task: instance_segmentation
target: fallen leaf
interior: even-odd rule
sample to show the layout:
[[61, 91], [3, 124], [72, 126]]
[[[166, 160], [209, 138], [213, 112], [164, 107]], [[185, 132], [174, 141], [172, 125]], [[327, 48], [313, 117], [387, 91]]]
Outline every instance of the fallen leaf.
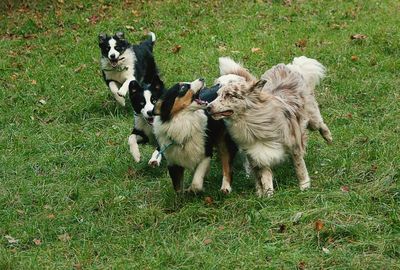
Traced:
[[291, 6], [292, 4], [292, 0], [285, 0], [283, 1], [285, 6]]
[[39, 102], [40, 104], [45, 105], [46, 103], [47, 102], [43, 99], [40, 99]]
[[349, 187], [345, 185], [343, 186], [341, 186], [341, 191], [343, 192], [347, 192], [345, 193], [349, 192]]
[[218, 227], [218, 230], [222, 231], [223, 230], [226, 228], [222, 225]]
[[60, 4], [64, 4], [64, 0], [58, 0], [57, 2]]
[[135, 31], [135, 28], [133, 26], [127, 25], [126, 24], [125, 28], [130, 31]]
[[37, 83], [37, 81], [35, 80], [31, 80], [31, 84], [34, 85], [38, 84]]
[[63, 242], [69, 242], [67, 241], [71, 240], [71, 236], [67, 233], [65, 233], [60, 235], [59, 234], [58, 239]]
[[218, 45], [218, 51], [223, 52], [224, 50], [225, 52], [227, 48], [224, 46], [220, 45], [219, 47]]
[[133, 15], [137, 17], [140, 16], [140, 12], [137, 10], [132, 10], [131, 14], [132, 12], [132, 16]]
[[328, 243], [332, 244], [334, 241], [335, 240], [331, 237], [329, 237], [327, 241]]
[[251, 51], [253, 53], [257, 53], [261, 52], [261, 48], [252, 48]]
[[17, 239], [16, 239], [9, 235], [5, 235], [5, 237], [7, 240], [9, 244], [16, 244], [20, 241]]
[[96, 132], [95, 134], [98, 138], [101, 134], [100, 130], [99, 132]]
[[38, 246], [41, 245], [41, 240], [39, 239], [35, 239], [37, 238], [33, 239], [34, 244]]
[[330, 250], [328, 248], [322, 247], [322, 251], [326, 254], [329, 254], [330, 252]]
[[212, 244], [212, 240], [208, 238], [206, 239], [202, 242], [206, 245], [210, 244], [211, 242]]
[[376, 172], [378, 168], [378, 167], [376, 164], [372, 164], [371, 166], [371, 170], [372, 172]]
[[86, 64], [83, 64], [78, 67], [74, 69], [74, 72], [77, 73], [84, 69], [85, 67], [86, 69]]
[[367, 36], [363, 34], [354, 34], [353, 36], [352, 34], [350, 38], [353, 40], [363, 40], [367, 38]]
[[173, 49], [172, 48], [172, 52], [176, 54], [177, 53], [181, 50], [182, 46], [180, 45], [175, 45]]
[[349, 119], [352, 119], [353, 118], [352, 113], [349, 113], [345, 116]]
[[208, 196], [204, 198], [204, 200], [207, 205], [211, 205], [213, 202], [213, 198], [209, 196]]
[[353, 61], [354, 62], [359, 60], [359, 57], [355, 55], [352, 55], [351, 57], [351, 61]]
[[307, 44], [307, 40], [305, 39], [302, 39], [298, 40], [295, 44], [296, 46], [302, 49], [306, 47]]
[[317, 232], [318, 230], [318, 232], [322, 230], [324, 226], [324, 224], [321, 220], [317, 220], [315, 223], [315, 228]]
[[82, 269], [82, 265], [78, 263], [77, 263], [73, 265], [73, 268], [77, 270], [81, 270]]
[[100, 17], [96, 15], [92, 15], [92, 16], [88, 18], [88, 21], [93, 25], [94, 25], [99, 21]]
[[305, 262], [304, 261], [300, 261], [298, 265], [298, 269], [300, 270], [304, 270], [305, 268]]
[[303, 212], [298, 212], [293, 216], [292, 221], [294, 224], [298, 224], [303, 214]]

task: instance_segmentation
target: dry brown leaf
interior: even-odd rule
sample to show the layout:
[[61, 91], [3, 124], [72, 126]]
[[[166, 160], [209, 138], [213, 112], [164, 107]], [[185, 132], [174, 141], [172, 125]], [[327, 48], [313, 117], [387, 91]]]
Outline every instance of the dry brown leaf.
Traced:
[[304, 270], [305, 268], [305, 262], [304, 261], [300, 261], [298, 265], [298, 269], [300, 270]]
[[208, 244], [212, 243], [212, 239], [206, 238], [208, 239], [206, 239], [203, 241], [204, 245], [210, 245]]
[[346, 116], [346, 118], [350, 119], [354, 118], [353, 117], [352, 113], [348, 113]]
[[137, 10], [132, 10], [132, 12], [131, 12], [133, 16], [138, 17], [140, 16], [140, 12]]
[[222, 231], [223, 230], [226, 228], [222, 225], [218, 227], [218, 230]]
[[7, 240], [9, 244], [16, 244], [20, 241], [17, 239], [16, 239], [9, 235], [5, 235], [5, 237]]
[[176, 54], [177, 53], [181, 50], [182, 46], [180, 45], [175, 45], [173, 49], [172, 48], [172, 52]]
[[55, 215], [53, 214], [48, 214], [47, 217], [49, 219], [54, 219], [55, 217]]
[[209, 196], [208, 196], [204, 198], [204, 200], [207, 205], [211, 205], [213, 202], [213, 198]]
[[82, 265], [79, 263], [77, 263], [73, 265], [73, 268], [77, 270], [81, 270], [82, 269]]
[[224, 46], [220, 45], [219, 47], [218, 45], [218, 51], [223, 52], [224, 50], [225, 52], [227, 48]]
[[363, 40], [367, 38], [367, 36], [363, 34], [354, 34], [353, 36], [352, 34], [350, 38], [353, 40]]
[[96, 15], [92, 15], [92, 16], [88, 18], [88, 21], [93, 25], [94, 25], [99, 21], [100, 17]]
[[359, 57], [355, 55], [352, 55], [351, 57], [351, 61], [353, 61], [354, 62], [359, 60]]
[[347, 192], [345, 193], [349, 192], [349, 187], [345, 185], [346, 186], [342, 186], [341, 189], [342, 192]]
[[305, 39], [302, 39], [298, 40], [295, 44], [296, 46], [302, 49], [306, 47], [307, 44], [307, 40]]
[[41, 245], [41, 240], [36, 238], [34, 239], [33, 240], [34, 244], [37, 246]]
[[31, 84], [34, 85], [38, 84], [37, 83], [37, 81], [35, 80], [31, 80]]
[[322, 230], [324, 226], [324, 224], [321, 220], [317, 220], [315, 223], [315, 228], [317, 232], [318, 230], [318, 232]]
[[63, 242], [67, 242], [71, 240], [71, 236], [67, 233], [65, 233], [63, 234], [58, 236], [58, 239]]
[[255, 48], [252, 48], [251, 51], [253, 53], [257, 53], [261, 52], [261, 48], [257, 48], [259, 47]]

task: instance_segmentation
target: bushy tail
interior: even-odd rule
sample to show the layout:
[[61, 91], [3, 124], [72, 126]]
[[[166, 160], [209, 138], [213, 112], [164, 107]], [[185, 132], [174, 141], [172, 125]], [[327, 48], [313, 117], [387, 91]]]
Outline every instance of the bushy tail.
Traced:
[[295, 71], [300, 73], [304, 78], [308, 86], [312, 89], [314, 89], [316, 85], [318, 85], [320, 81], [321, 80], [325, 77], [325, 73], [326, 69], [321, 63], [314, 59], [308, 58], [304, 56], [299, 56], [301, 57], [295, 57], [292, 63], [287, 65], [292, 71]]
[[239, 64], [232, 60], [231, 58], [227, 57], [221, 57], [219, 59], [220, 76], [231, 74], [237, 75], [243, 77], [248, 81], [256, 81], [256, 78], [246, 69]]
[[149, 32], [148, 35], [149, 36], [145, 41], [144, 39], [143, 44], [145, 44], [150, 48], [151, 52], [153, 51], [153, 47], [156, 40], [156, 36], [153, 32]]

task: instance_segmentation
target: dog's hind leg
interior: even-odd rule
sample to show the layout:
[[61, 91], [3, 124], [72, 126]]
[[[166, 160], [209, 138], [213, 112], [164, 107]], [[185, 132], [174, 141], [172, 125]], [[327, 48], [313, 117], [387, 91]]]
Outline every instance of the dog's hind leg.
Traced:
[[274, 188], [273, 187], [273, 177], [271, 169], [269, 167], [265, 167], [263, 168], [257, 168], [257, 174], [258, 178], [256, 184], [256, 192], [259, 197], [262, 197], [266, 195], [269, 197], [269, 196], [273, 195]]
[[125, 98], [120, 96], [116, 93], [118, 93], [118, 86], [116, 82], [114, 81], [110, 81], [108, 85], [111, 92], [113, 93], [114, 97], [120, 105], [125, 106]]
[[175, 191], [177, 192], [181, 192], [183, 189], [183, 185], [184, 169], [183, 167], [176, 165], [171, 165], [173, 166], [168, 166], [169, 175], [170, 175], [173, 185]]
[[205, 157], [200, 163], [197, 167], [194, 173], [193, 178], [191, 185], [187, 191], [197, 193], [203, 191], [203, 186], [204, 178], [208, 172], [210, 167], [210, 165], [211, 157]]
[[332, 136], [330, 131], [328, 127], [324, 122], [317, 103], [314, 96], [312, 96], [306, 105], [306, 109], [309, 117], [308, 128], [312, 130], [318, 130], [321, 135], [329, 145], [332, 143]]
[[221, 142], [217, 144], [218, 149], [222, 165], [223, 172], [223, 176], [221, 188], [220, 189], [223, 193], [228, 194], [230, 193], [232, 189], [231, 185], [232, 181], [232, 165], [234, 157], [238, 149], [234, 146], [226, 145], [229, 143], [225, 140], [222, 140]]
[[310, 188], [310, 180], [304, 159], [304, 151], [303, 151], [297, 147], [294, 148], [292, 152], [292, 156], [295, 168], [296, 173], [299, 183], [300, 190], [305, 190], [309, 188]]

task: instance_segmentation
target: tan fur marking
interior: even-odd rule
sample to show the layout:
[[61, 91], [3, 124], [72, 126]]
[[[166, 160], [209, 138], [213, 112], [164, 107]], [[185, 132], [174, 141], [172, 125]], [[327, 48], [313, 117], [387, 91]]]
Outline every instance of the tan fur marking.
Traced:
[[182, 110], [189, 106], [191, 104], [193, 95], [194, 94], [192, 90], [188, 90], [184, 96], [175, 98], [175, 101], [173, 106], [171, 110], [171, 115], [172, 117]]

